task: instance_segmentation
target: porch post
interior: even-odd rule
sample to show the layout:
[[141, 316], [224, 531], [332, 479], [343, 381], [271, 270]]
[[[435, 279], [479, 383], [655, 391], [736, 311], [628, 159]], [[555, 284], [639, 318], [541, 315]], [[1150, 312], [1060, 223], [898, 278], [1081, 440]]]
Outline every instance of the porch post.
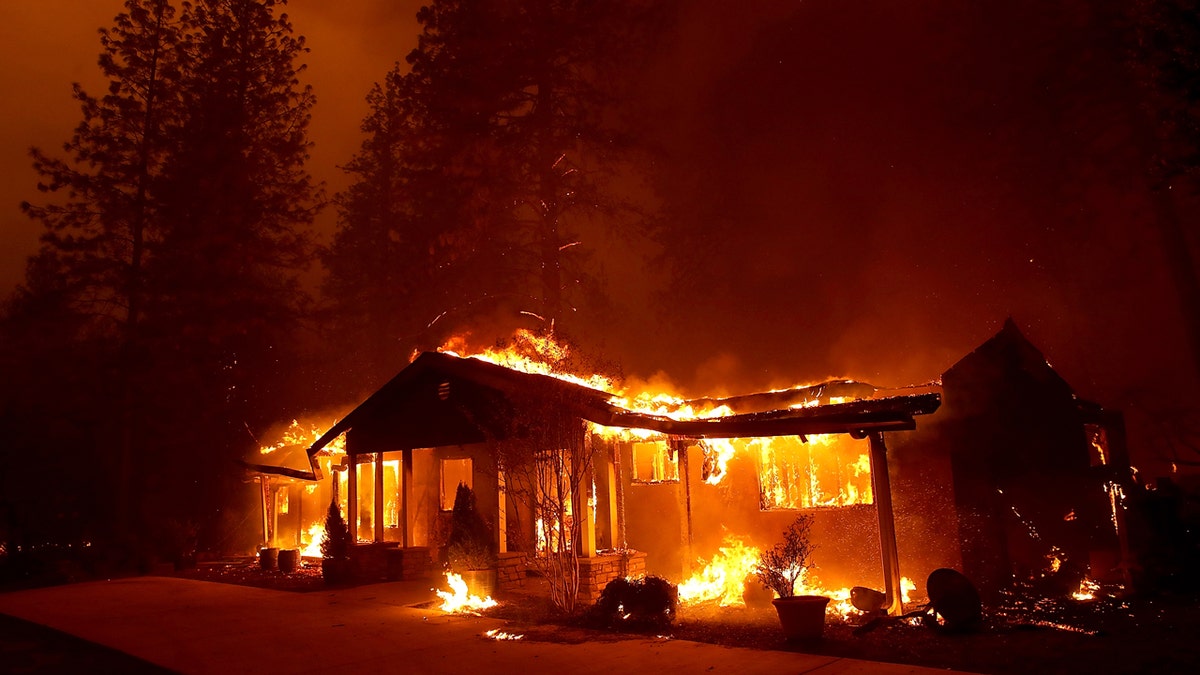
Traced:
[[883, 568], [885, 591], [885, 606], [891, 615], [899, 615], [903, 613], [901, 578], [899, 570], [898, 553], [885, 442], [881, 432], [873, 432], [869, 434], [872, 487], [879, 525], [880, 549]]
[[[590, 496], [594, 466], [590, 466], [587, 471], [583, 472], [572, 498], [574, 517], [578, 526], [579, 540], [576, 545], [576, 551], [580, 557], [589, 558], [594, 557], [596, 553], [596, 542], [594, 516], [594, 511], [590, 502]], [[592, 463], [591, 454], [591, 432], [585, 428], [583, 440], [583, 457], [587, 457], [589, 464]]]
[[507, 544], [507, 510], [506, 487], [506, 479], [503, 471], [497, 470], [497, 515], [494, 536], [497, 546], [497, 553], [508, 553]]
[[384, 476], [383, 453], [373, 453], [374, 473], [374, 497], [373, 510], [374, 540], [377, 544], [385, 540], [384, 528]]
[[608, 533], [608, 540], [609, 548], [616, 550], [624, 548], [621, 544], [622, 538], [619, 530], [617, 480], [613, 459], [614, 444], [605, 442], [601, 451], [594, 456], [602, 462], [597, 472], [597, 489], [601, 491], [603, 496], [605, 527]]
[[615, 500], [614, 504], [615, 514], [614, 518], [615, 526], [612, 545], [614, 549], [624, 551], [627, 547], [624, 478], [622, 467], [622, 461], [623, 443], [617, 442], [611, 442], [610, 449], [612, 462], [611, 466], [614, 476], [614, 484]]
[[269, 487], [268, 477], [265, 475], [260, 475], [259, 477], [262, 506], [262, 524], [263, 546], [267, 547], [271, 547], [271, 535], [270, 520], [273, 509], [273, 502]]
[[403, 546], [407, 548], [413, 545], [409, 515], [409, 507], [412, 488], [413, 466], [413, 450], [405, 447], [402, 451], [401, 470], [401, 491], [400, 520], [403, 534], [402, 539]]
[[358, 529], [357, 480], [357, 456], [349, 453], [348, 458], [347, 501], [347, 522], [349, 531], [351, 535], [351, 542], [352, 546], [356, 544], [358, 539]]

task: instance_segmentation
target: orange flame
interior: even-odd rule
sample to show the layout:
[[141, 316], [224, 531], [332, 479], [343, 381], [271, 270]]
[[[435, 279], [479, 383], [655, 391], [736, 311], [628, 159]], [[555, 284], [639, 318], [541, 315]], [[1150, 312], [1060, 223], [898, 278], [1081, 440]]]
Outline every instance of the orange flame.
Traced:
[[449, 613], [457, 613], [476, 614], [481, 610], [496, 606], [498, 603], [489, 596], [482, 599], [478, 596], [469, 594], [467, 585], [460, 575], [447, 571], [446, 578], [450, 591], [433, 589], [438, 597], [443, 601], [439, 608], [443, 611]]
[[[758, 565], [760, 554], [759, 549], [748, 545], [735, 535], [727, 535], [723, 544], [709, 562], [699, 561], [705, 566], [690, 578], [677, 585], [681, 604], [690, 605], [715, 602], [722, 607], [746, 607], [743, 596], [747, 584], [758, 584], [754, 572]], [[823, 587], [817, 578], [807, 570], [803, 570], [797, 580], [796, 595], [818, 595], [827, 597], [831, 600], [826, 611], [827, 615], [846, 620], [863, 614], [851, 603], [851, 592], [849, 588], [831, 589]], [[908, 604], [912, 592], [917, 588], [909, 577], [901, 577], [902, 601]]]

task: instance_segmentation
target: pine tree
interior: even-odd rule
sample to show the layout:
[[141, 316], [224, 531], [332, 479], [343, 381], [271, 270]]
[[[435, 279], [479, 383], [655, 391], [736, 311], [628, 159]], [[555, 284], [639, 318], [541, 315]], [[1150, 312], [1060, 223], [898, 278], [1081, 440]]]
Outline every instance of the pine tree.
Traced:
[[[121, 499], [137, 494], [143, 514], [154, 518], [212, 516], [238, 483], [232, 460], [254, 442], [246, 430], [277, 414], [303, 300], [297, 279], [310, 254], [306, 233], [321, 195], [304, 168], [312, 91], [299, 83], [305, 39], [295, 36], [281, 0], [201, 0], [176, 7], [168, 0], [130, 0], [111, 28], [101, 31], [100, 69], [108, 81], [108, 94], [96, 98], [75, 87], [84, 117], [59, 159], [37, 149], [32, 152], [49, 204], [23, 206], [28, 214], [46, 227], [42, 249], [32, 261], [16, 305], [37, 305], [36, 292], [81, 316], [78, 345], [110, 356], [96, 359], [94, 377], [112, 389], [92, 403], [118, 427], [86, 430], [102, 458], [117, 457], [112, 494]], [[128, 530], [136, 513], [119, 503]]]
[[[372, 297], [408, 322], [390, 321], [382, 343], [404, 337], [418, 343], [436, 342], [438, 334], [470, 326], [498, 310], [538, 315], [550, 326], [568, 314], [566, 304], [577, 302], [585, 283], [587, 245], [579, 246], [574, 229], [583, 219], [606, 213], [615, 200], [603, 190], [601, 178], [609, 153], [622, 147], [620, 136], [603, 117], [612, 93], [604, 88], [613, 55], [635, 55], [637, 49], [616, 49], [614, 24], [637, 2], [597, 3], [584, 0], [539, 0], [532, 2], [439, 0], [422, 9], [417, 18], [424, 28], [417, 48], [406, 58], [412, 69], [405, 74], [398, 66], [369, 98], [373, 110], [362, 128], [368, 137], [349, 168], [357, 182], [341, 197], [341, 230], [324, 258], [331, 274], [328, 289], [336, 306]], [[401, 280], [371, 271], [376, 263], [415, 276]], [[356, 267], [357, 253], [373, 247], [370, 267]]]

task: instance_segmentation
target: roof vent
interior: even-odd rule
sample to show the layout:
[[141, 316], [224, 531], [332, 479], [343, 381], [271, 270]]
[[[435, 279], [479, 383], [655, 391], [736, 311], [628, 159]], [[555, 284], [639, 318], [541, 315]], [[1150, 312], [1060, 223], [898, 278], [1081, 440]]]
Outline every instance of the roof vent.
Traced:
[[442, 382], [438, 387], [438, 392], [437, 392], [439, 400], [444, 401], [448, 400], [450, 393], [450, 381]]

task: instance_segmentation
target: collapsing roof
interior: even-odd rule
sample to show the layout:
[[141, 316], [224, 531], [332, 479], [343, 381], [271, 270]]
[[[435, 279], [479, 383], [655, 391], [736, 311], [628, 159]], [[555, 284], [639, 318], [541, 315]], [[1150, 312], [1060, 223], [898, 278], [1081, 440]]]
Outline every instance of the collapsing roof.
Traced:
[[340, 434], [349, 432], [348, 454], [357, 455], [401, 449], [471, 444], [508, 435], [510, 414], [526, 402], [553, 406], [555, 411], [603, 426], [646, 430], [672, 436], [703, 438], [757, 437], [846, 433], [862, 438], [871, 432], [915, 429], [914, 416], [931, 413], [941, 404], [939, 393], [886, 396], [842, 403], [810, 405], [810, 401], [826, 401], [832, 396], [876, 394], [875, 387], [861, 383], [841, 382], [716, 400], [706, 399], [694, 402], [727, 406], [734, 413], [716, 417], [679, 419], [629, 410], [614, 403], [614, 394], [545, 375], [526, 373], [476, 359], [427, 351], [338, 422], [307, 449], [311, 468], [309, 472], [255, 465], [254, 470], [314, 480], [320, 476], [314, 457]]

